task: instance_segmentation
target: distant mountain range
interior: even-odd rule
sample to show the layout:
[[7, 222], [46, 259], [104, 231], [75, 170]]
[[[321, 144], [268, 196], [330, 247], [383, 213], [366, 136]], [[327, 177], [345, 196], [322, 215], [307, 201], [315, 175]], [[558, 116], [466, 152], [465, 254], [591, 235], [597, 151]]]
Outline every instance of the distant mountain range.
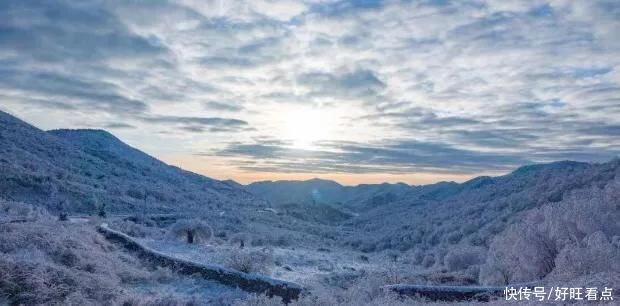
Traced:
[[571, 193], [586, 189], [601, 190], [620, 176], [620, 158], [609, 162], [596, 164], [568, 161], [523, 166], [504, 176], [493, 177], [481, 176], [463, 183], [445, 182], [420, 186], [411, 186], [404, 184], [385, 184], [350, 186], [343, 186], [335, 182], [316, 179], [305, 181], [270, 181], [254, 183], [244, 187], [249, 191], [275, 205], [289, 205], [293, 203], [337, 209], [356, 215], [342, 221], [342, 225], [357, 234], [358, 238], [349, 237], [348, 241], [353, 247], [366, 252], [394, 249], [407, 250], [421, 245], [425, 248], [460, 243], [488, 247], [492, 238], [518, 220], [523, 213], [564, 201]]
[[[245, 186], [238, 184], [241, 188], [244, 188], [255, 195], [268, 201], [273, 204], [285, 204], [289, 203], [308, 204], [337, 204], [350, 209], [363, 211], [380, 207], [386, 204], [406, 201], [443, 200], [457, 195], [470, 194], [474, 189], [476, 194], [487, 189], [506, 188], [512, 188], [512, 184], [523, 185], [532, 184], [537, 177], [542, 174], [557, 176], [574, 175], [597, 166], [586, 163], [570, 161], [562, 161], [548, 164], [540, 164], [524, 166], [505, 176], [496, 177], [480, 176], [463, 183], [449, 182], [442, 182], [426, 185], [414, 186], [403, 183], [362, 184], [355, 186], [344, 186], [334, 181], [319, 179], [314, 179], [302, 181], [262, 181], [249, 184]], [[516, 191], [511, 189], [502, 193], [509, 193]], [[561, 197], [559, 193], [554, 197]]]
[[95, 213], [98, 207], [105, 204], [108, 211], [118, 213], [155, 212], [187, 212], [196, 211], [213, 216], [229, 212], [228, 216], [244, 216], [248, 220], [255, 219], [256, 212], [269, 207], [288, 212], [291, 216], [311, 222], [320, 221], [324, 218], [368, 231], [378, 231], [373, 239], [382, 240], [388, 239], [400, 243], [411, 240], [411, 232], [401, 231], [416, 222], [416, 228], [429, 227], [421, 239], [432, 239], [433, 222], [462, 224], [463, 218], [476, 221], [475, 227], [497, 231], [503, 228], [520, 212], [548, 203], [561, 201], [568, 192], [579, 188], [604, 185], [615, 178], [620, 170], [620, 163], [617, 159], [607, 163], [595, 164], [567, 161], [522, 167], [507, 175], [496, 177], [479, 177], [463, 183], [445, 182], [421, 186], [412, 186], [405, 184], [367, 184], [355, 186], [344, 186], [332, 181], [317, 179], [305, 181], [267, 181], [253, 183], [245, 186], [232, 181], [219, 181], [168, 165], [124, 143], [104, 130], [64, 130], [42, 131], [4, 112], [0, 112], [0, 198], [42, 205], [52, 211], [64, 211], [87, 214]]
[[350, 226], [359, 230], [375, 232], [371, 241], [366, 237], [367, 249], [387, 249], [395, 247], [405, 249], [418, 244], [433, 246], [443, 243], [452, 244], [464, 240], [473, 245], [488, 246], [494, 235], [501, 232], [509, 225], [518, 221], [522, 213], [566, 200], [567, 197], [581, 189], [601, 189], [620, 176], [620, 160], [616, 159], [606, 163], [594, 164], [566, 161], [521, 167], [509, 174], [497, 177], [479, 177], [461, 184], [448, 183], [423, 186], [405, 194], [398, 199], [366, 211], [358, 217], [349, 221]]
[[314, 179], [303, 181], [264, 181], [252, 183], [243, 187], [247, 190], [255, 195], [268, 201], [273, 204], [287, 204], [291, 203], [306, 204], [337, 204], [350, 209], [362, 209], [374, 207], [390, 202], [394, 201], [419, 187], [407, 185], [403, 183], [391, 184], [387, 183], [379, 184], [365, 184], [354, 186], [344, 186], [334, 181], [319, 179]]

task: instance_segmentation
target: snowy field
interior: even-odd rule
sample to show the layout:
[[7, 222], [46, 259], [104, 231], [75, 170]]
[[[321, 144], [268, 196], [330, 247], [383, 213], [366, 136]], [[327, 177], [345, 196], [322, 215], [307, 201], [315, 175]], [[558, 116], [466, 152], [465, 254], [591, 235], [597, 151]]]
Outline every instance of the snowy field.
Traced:
[[[270, 266], [259, 272], [276, 278], [301, 284], [308, 288], [313, 288], [329, 285], [329, 280], [340, 275], [358, 275], [362, 273], [372, 273], [384, 269], [373, 263], [360, 259], [362, 253], [343, 250], [322, 250], [298, 248], [256, 247], [249, 247], [244, 252], [253, 253], [266, 253], [269, 257], [269, 262], [263, 263]], [[222, 245], [189, 245], [183, 242], [166, 240], [141, 239], [142, 243], [158, 251], [180, 258], [207, 264], [228, 265], [230, 255], [240, 251], [238, 246]]]

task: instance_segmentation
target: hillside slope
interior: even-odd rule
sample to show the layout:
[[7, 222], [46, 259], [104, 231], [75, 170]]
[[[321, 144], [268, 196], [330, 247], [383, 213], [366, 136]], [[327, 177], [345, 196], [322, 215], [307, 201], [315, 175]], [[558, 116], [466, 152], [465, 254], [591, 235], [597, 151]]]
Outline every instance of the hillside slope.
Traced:
[[353, 244], [363, 250], [370, 251], [385, 249], [426, 249], [436, 247], [445, 247], [461, 243], [477, 246], [488, 246], [492, 238], [518, 219], [522, 212], [562, 201], [567, 195], [576, 190], [589, 187], [602, 188], [620, 176], [620, 160], [616, 159], [607, 163], [599, 164], [592, 164], [566, 161], [547, 164], [524, 166], [507, 175], [498, 177], [478, 177], [462, 184], [447, 183], [424, 186], [408, 193], [400, 199], [370, 210], [349, 222], [348, 226], [361, 233], [373, 232], [373, 236], [361, 235]]
[[99, 130], [59, 130], [46, 132], [36, 128], [4, 112], [0, 112], [0, 195], [8, 199], [43, 205], [53, 211], [65, 210], [76, 213], [93, 213], [98, 205], [105, 203], [106, 209], [116, 212], [130, 212], [149, 209], [150, 212], [166, 212], [193, 209], [226, 208], [230, 209], [234, 206], [258, 205], [264, 202], [257, 199], [247, 192], [235, 186], [167, 165], [148, 155], [125, 144], [107, 132]]

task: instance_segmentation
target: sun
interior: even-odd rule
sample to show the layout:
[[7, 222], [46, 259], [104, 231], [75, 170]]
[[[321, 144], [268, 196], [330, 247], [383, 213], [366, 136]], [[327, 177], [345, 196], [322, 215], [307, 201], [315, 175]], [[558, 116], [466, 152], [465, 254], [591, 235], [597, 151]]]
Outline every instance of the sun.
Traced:
[[312, 149], [317, 147], [318, 142], [332, 138], [336, 122], [334, 115], [323, 109], [309, 108], [296, 108], [282, 114], [284, 117], [282, 129], [284, 139], [291, 142], [292, 147], [300, 149]]

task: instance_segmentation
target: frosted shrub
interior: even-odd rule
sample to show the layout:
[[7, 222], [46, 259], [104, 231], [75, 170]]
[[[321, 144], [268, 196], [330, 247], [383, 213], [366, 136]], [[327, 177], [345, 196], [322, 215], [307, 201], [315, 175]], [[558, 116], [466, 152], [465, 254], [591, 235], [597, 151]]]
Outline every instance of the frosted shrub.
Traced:
[[229, 256], [226, 262], [226, 265], [231, 268], [246, 273], [262, 273], [267, 274], [270, 270], [273, 263], [273, 256], [270, 250], [265, 248], [261, 250], [246, 251], [238, 250], [232, 252]]
[[117, 221], [112, 223], [114, 229], [119, 230], [124, 233], [130, 236], [140, 238], [144, 238], [146, 235], [145, 228], [140, 225], [136, 223], [129, 221]]
[[243, 252], [237, 251], [230, 254], [226, 262], [226, 265], [231, 268], [245, 273], [255, 272], [255, 266], [253, 261], [251, 257], [247, 252]]
[[170, 232], [172, 236], [189, 244], [205, 243], [211, 238], [213, 231], [210, 226], [202, 221], [198, 220], [180, 220], [175, 223], [171, 228]]
[[20, 202], [7, 201], [0, 199], [0, 223], [6, 222], [17, 221], [21, 220], [34, 221], [42, 219], [51, 219], [48, 211], [43, 208]]
[[197, 300], [184, 298], [171, 295], [167, 295], [162, 296], [156, 295], [135, 295], [133, 296], [126, 297], [121, 301], [120, 305], [125, 306], [175, 306], [206, 305]]
[[145, 198], [145, 194], [141, 191], [133, 188], [126, 191], [126, 195], [130, 197], [138, 200], [142, 200]]
[[250, 242], [251, 246], [256, 247], [263, 246], [266, 244], [266, 240], [265, 239], [261, 237], [255, 236], [250, 239]]
[[280, 297], [277, 296], [269, 297], [265, 295], [252, 295], [247, 298], [242, 300], [237, 301], [232, 305], [237, 306], [280, 306], [285, 305]]
[[32, 211], [32, 206], [27, 204], [21, 203], [2, 201], [0, 199], [0, 212], [2, 212], [2, 216], [9, 216], [20, 217], [24, 218], [30, 216]]
[[620, 267], [616, 264], [620, 261], [620, 248], [610, 242], [603, 232], [599, 231], [584, 238], [582, 244], [573, 244], [566, 247], [559, 253], [556, 259], [556, 265], [558, 268], [553, 272], [558, 276], [564, 275], [569, 278], [575, 275], [582, 275], [601, 272], [612, 271], [610, 270], [620, 271]]
[[448, 242], [451, 244], [456, 244], [462, 239], [463, 235], [461, 232], [456, 231], [447, 235], [446, 240]]
[[412, 300], [402, 300], [397, 294], [387, 290], [383, 290], [381, 287], [391, 283], [384, 273], [376, 274], [372, 273], [357, 279], [344, 290], [337, 290], [327, 287], [318, 288], [309, 294], [304, 295], [297, 301], [293, 302], [293, 305], [302, 306], [315, 306], [319, 305], [348, 306], [368, 305], [375, 306], [391, 306], [412, 305]]
[[106, 211], [106, 207], [105, 203], [100, 205], [99, 205], [97, 209], [98, 209], [97, 213], [98, 217], [102, 218], [106, 218], [107, 214]]
[[417, 250], [413, 252], [412, 257], [412, 263], [416, 265], [421, 265], [424, 259], [424, 254], [422, 251], [418, 250]]
[[478, 265], [484, 262], [485, 256], [485, 251], [482, 247], [464, 246], [452, 250], [448, 253], [444, 259], [445, 266], [451, 271], [457, 271], [466, 269], [474, 265]]
[[288, 235], [281, 235], [274, 241], [273, 245], [274, 244], [277, 246], [285, 247], [286, 246], [290, 246], [292, 238]]
[[245, 244], [249, 244], [250, 238], [244, 233], [238, 233], [234, 235], [233, 235], [230, 240], [230, 243], [236, 245], [241, 249], [242, 249], [247, 245]]
[[[491, 258], [488, 263], [488, 267], [481, 272], [481, 275], [488, 276], [487, 273], [498, 274], [488, 269], [501, 269], [501, 274], [508, 277], [503, 282], [513, 283], [524, 282], [540, 279], [552, 271], [555, 266], [554, 260], [558, 252], [553, 241], [530, 226], [521, 224], [510, 228], [502, 235], [498, 237], [492, 242], [489, 254]], [[482, 283], [489, 284], [489, 280], [481, 280]], [[494, 276], [493, 281], [498, 280]]]
[[372, 242], [367, 242], [363, 244], [360, 249], [361, 252], [368, 253], [373, 252], [377, 250], [377, 247], [376, 243]]
[[618, 199], [620, 195], [620, 180], [611, 181], [604, 189], [594, 187], [578, 190], [564, 197], [563, 201], [531, 210], [520, 222], [511, 226], [495, 238], [491, 244], [487, 261], [481, 269], [479, 279], [482, 284], [495, 284], [530, 281], [540, 279], [552, 273], [556, 275], [564, 274], [567, 278], [613, 269], [620, 256], [617, 248], [608, 239], [620, 234]]
[[485, 240], [477, 233], [470, 235], [468, 241], [468, 242], [473, 245], [476, 246], [481, 246], [485, 244]]
[[436, 254], [437, 263], [442, 264], [444, 261], [444, 259], [448, 253], [448, 249], [446, 247], [440, 246], [442, 247], [438, 247], [435, 252]]
[[386, 253], [386, 254], [388, 258], [389, 258], [391, 262], [397, 262], [400, 256], [401, 255], [397, 252], [393, 250], [391, 250]]
[[108, 242], [100, 240], [100, 236], [90, 228], [86, 228], [80, 225], [34, 222], [0, 226], [0, 300], [5, 299], [9, 305], [68, 305], [73, 302], [79, 305], [107, 304], [120, 294], [118, 288], [123, 287], [121, 274], [134, 277], [148, 274], [137, 262], [120, 260], [117, 253], [110, 251]]
[[424, 258], [422, 262], [422, 266], [426, 268], [428, 268], [432, 267], [435, 263], [435, 256], [431, 254], [427, 254]]

